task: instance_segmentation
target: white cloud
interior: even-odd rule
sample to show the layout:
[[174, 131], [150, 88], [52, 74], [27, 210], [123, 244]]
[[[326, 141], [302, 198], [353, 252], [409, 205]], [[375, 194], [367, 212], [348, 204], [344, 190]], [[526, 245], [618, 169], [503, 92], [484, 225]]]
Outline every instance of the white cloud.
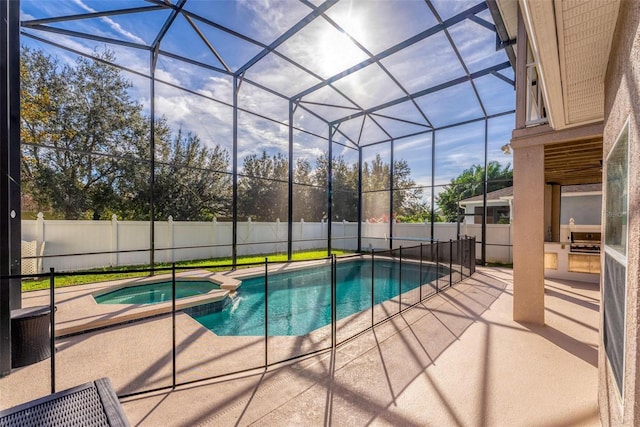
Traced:
[[[77, 55], [65, 49], [61, 49], [44, 42], [37, 41], [26, 36], [21, 36], [21, 43], [29, 47], [40, 49], [46, 54], [51, 56], [57, 59], [60, 65], [72, 65], [76, 63]], [[93, 51], [84, 44], [68, 37], [52, 33], [41, 32], [32, 30], [28, 30], [29, 33], [33, 33], [40, 37], [62, 45], [74, 50], [79, 51], [91, 55]]]
[[160, 84], [156, 86], [156, 117], [164, 116], [169, 124], [173, 129], [182, 128], [186, 131], [195, 132], [205, 145], [212, 146], [219, 144], [230, 151], [232, 144], [232, 109], [217, 102]]
[[311, 10], [299, 2], [295, 2], [279, 0], [239, 0], [238, 4], [249, 12], [253, 18], [244, 25], [249, 25], [262, 36], [263, 40], [272, 41], [309, 13]]
[[[108, 17], [102, 17], [101, 20], [107, 24], [110, 28], [122, 36], [134, 42], [141, 44], [145, 44], [144, 40], [143, 40], [134, 34], [122, 28], [122, 26]], [[87, 5], [81, 0], [72, 0], [74, 3], [84, 10], [91, 13], [96, 12], [96, 10], [92, 8]]]
[[160, 68], [156, 68], [155, 77], [159, 80], [169, 83], [177, 85], [181, 84], [180, 80], [175, 76], [175, 73], [170, 72], [166, 70]]
[[410, 152], [417, 148], [421, 148], [426, 146], [431, 147], [432, 137], [431, 132], [411, 138], [409, 141], [399, 140], [394, 146], [395, 152], [397, 153]]
[[292, 96], [320, 82], [321, 81], [273, 54], [269, 54], [262, 59], [247, 71], [246, 76], [250, 79], [271, 89], [279, 92], [287, 96]]
[[221, 100], [225, 100], [230, 103], [232, 103], [233, 89], [233, 83], [231, 78], [213, 77], [209, 77], [206, 83], [201, 92], [205, 93], [214, 98]]
[[442, 19], [445, 20], [451, 17], [460, 13], [469, 8], [472, 4], [468, 2], [456, 0], [431, 0], [439, 14]]
[[[230, 151], [232, 144], [232, 110], [228, 106], [157, 83], [156, 88], [156, 115], [165, 115], [171, 126], [196, 132], [206, 144], [220, 144]], [[416, 90], [456, 77], [451, 70], [461, 68], [449, 56], [425, 65], [425, 57], [419, 55], [443, 44], [434, 38], [434, 43], [426, 43], [384, 61], [391, 71], [401, 76], [404, 83]], [[233, 81], [230, 77], [162, 56], [159, 62], [156, 77], [172, 84], [179, 85], [231, 104], [233, 100]], [[273, 40], [309, 13], [310, 9], [300, 2], [288, 3], [272, 0], [240, 0], [236, 5], [251, 17], [246, 22], [262, 35], [262, 40]], [[288, 153], [288, 127], [244, 113], [240, 113], [239, 131], [241, 136], [239, 150], [240, 164], [244, 156], [263, 151]], [[268, 87], [281, 91], [288, 97], [319, 82], [290, 64], [270, 54], [249, 70], [246, 76]], [[360, 102], [370, 106], [402, 95], [397, 87], [381, 72], [373, 72], [374, 66], [337, 84]], [[469, 141], [463, 136], [438, 140], [437, 178], [446, 182], [460, 171], [481, 160], [478, 150], [470, 150]], [[239, 93], [239, 106], [284, 122], [288, 120], [288, 101], [253, 86], [248, 82], [244, 82]], [[306, 28], [296, 37], [300, 43], [292, 43], [281, 50], [296, 56], [302, 55], [310, 66], [321, 68], [327, 58], [317, 52], [322, 43], [318, 40], [327, 24], [323, 20], [316, 32], [313, 25]], [[145, 73], [149, 73], [149, 52], [109, 45], [116, 53], [118, 64]], [[310, 137], [309, 142], [297, 130], [294, 135], [294, 149], [297, 156], [315, 157], [325, 150], [326, 140]], [[299, 108], [294, 121], [295, 125], [324, 136], [328, 133], [326, 124]], [[106, 16], [99, 28], [91, 28], [96, 33], [116, 33], [128, 40], [143, 44], [142, 39]], [[96, 42], [39, 32], [48, 38], [91, 55], [96, 48]], [[131, 93], [132, 98], [142, 103], [149, 110], [149, 79], [127, 74], [134, 83]], [[397, 154], [401, 156], [422, 144], [430, 145], [431, 135], [427, 134], [410, 141], [396, 144]], [[477, 31], [488, 31], [473, 25], [474, 31], [461, 35], [460, 46], [473, 51]], [[381, 152], [388, 157], [389, 144], [383, 144], [366, 150], [366, 161]], [[467, 106], [459, 100], [447, 100], [446, 101], [458, 115], [467, 110]], [[319, 100], [339, 104], [348, 103], [332, 90], [327, 90], [328, 98]], [[56, 52], [63, 63], [74, 62], [75, 55], [53, 48], [46, 48]], [[93, 11], [90, 1], [73, 0], [75, 5], [87, 11]], [[391, 113], [411, 112], [410, 120], [418, 120], [415, 109], [408, 108]], [[411, 35], [421, 29], [421, 21], [414, 17]], [[335, 64], [323, 72], [332, 74], [346, 65]], [[353, 156], [354, 150], [343, 148], [333, 152]], [[461, 5], [449, 5], [452, 14], [461, 7], [469, 7], [469, 2]], [[421, 177], [426, 175], [415, 166], [414, 174]], [[384, 46], [384, 37], [378, 37], [377, 45]], [[23, 20], [32, 18], [31, 14], [23, 13]], [[427, 8], [421, 1], [412, 3], [413, 8], [420, 4]], [[365, 30], [351, 29], [356, 33], [365, 34]], [[185, 56], [189, 56], [189, 47], [185, 45]]]

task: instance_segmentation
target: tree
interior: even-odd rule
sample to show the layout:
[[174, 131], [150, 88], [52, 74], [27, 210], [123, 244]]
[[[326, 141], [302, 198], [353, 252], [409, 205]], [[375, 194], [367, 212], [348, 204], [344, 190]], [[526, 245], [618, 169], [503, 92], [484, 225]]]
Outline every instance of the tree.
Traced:
[[421, 202], [413, 205], [409, 208], [405, 210], [403, 214], [397, 215], [396, 219], [398, 222], [409, 223], [439, 222], [442, 222], [442, 218], [433, 210], [430, 208], [426, 202]]
[[[23, 192], [29, 194], [39, 210], [52, 210], [67, 219], [107, 219], [114, 213], [123, 219], [149, 220], [151, 190], [150, 118], [142, 113], [142, 106], [130, 98], [128, 92], [131, 86], [118, 69], [106, 63], [115, 60], [111, 51], [96, 55], [98, 60], [79, 58], [74, 65], [60, 66], [56, 60], [40, 51], [24, 47], [22, 51], [21, 72], [22, 82], [21, 91], [22, 113], [21, 139], [23, 150]], [[155, 160], [154, 202], [156, 219], [165, 219], [170, 215], [177, 220], [209, 220], [216, 216], [231, 216], [231, 180], [228, 172], [229, 154], [219, 146], [208, 147], [193, 133], [185, 133], [180, 129], [174, 134], [163, 117], [154, 122]]]
[[[361, 218], [389, 221], [390, 184], [390, 169], [389, 164], [384, 162], [379, 154], [370, 162], [363, 162], [362, 169], [363, 210]], [[334, 220], [346, 219], [352, 221], [358, 221], [357, 207], [358, 203], [358, 164], [348, 164], [342, 156], [335, 156], [333, 160], [332, 170], [333, 176], [333, 201], [332, 214]], [[411, 177], [411, 169], [405, 160], [395, 160], [393, 173], [394, 201], [393, 212], [397, 215], [423, 215], [426, 208], [421, 200], [422, 194], [422, 189], [416, 187], [415, 183]], [[328, 170], [328, 156], [326, 152], [317, 158], [316, 185], [323, 188], [326, 186]], [[323, 201], [318, 205], [325, 206], [327, 201]]]
[[422, 201], [423, 190], [416, 187], [415, 181], [411, 177], [411, 170], [406, 160], [400, 160], [394, 161], [393, 180], [394, 192], [393, 211], [396, 216], [409, 215], [419, 215], [428, 211], [425, 205]]
[[[483, 194], [485, 175], [484, 167], [477, 165], [473, 165], [468, 169], [464, 170], [461, 174], [452, 180], [436, 198], [436, 202], [440, 208], [445, 221], [450, 222], [456, 222], [460, 214], [458, 206], [458, 201]], [[487, 192], [498, 190], [512, 185], [513, 172], [509, 164], [503, 167], [498, 161], [490, 161], [487, 166]]]
[[[389, 164], [384, 162], [378, 153], [369, 166], [368, 162], [363, 163], [362, 185], [363, 191], [363, 218], [388, 221], [390, 200], [390, 177], [391, 173]], [[405, 215], [411, 212], [415, 213], [422, 210], [422, 189], [417, 187], [411, 176], [411, 170], [406, 160], [394, 160], [393, 167], [393, 215], [398, 216]]]
[[264, 149], [261, 155], [253, 154], [246, 157], [243, 162], [243, 172], [238, 183], [238, 211], [241, 218], [250, 217], [255, 220], [264, 221], [287, 220], [288, 216], [288, 161], [280, 152], [269, 157]]
[[170, 215], [179, 220], [210, 220], [217, 216], [231, 216], [232, 188], [231, 177], [227, 172], [230, 158], [228, 152], [217, 145], [212, 148], [203, 146], [198, 136], [189, 132], [185, 136], [180, 128], [169, 144], [165, 142], [158, 154], [161, 161], [157, 168], [155, 189], [156, 213], [159, 218], [166, 218]]
[[[21, 68], [23, 178], [24, 188], [39, 209], [53, 211], [67, 219], [108, 219], [114, 213], [124, 219], [148, 219], [153, 197], [155, 219], [165, 219], [170, 215], [177, 220], [208, 220], [217, 216], [230, 216], [232, 202], [228, 152], [219, 146], [205, 143], [195, 134], [179, 130], [174, 134], [163, 117], [153, 123], [155, 152], [150, 154], [151, 124], [141, 105], [129, 97], [131, 83], [125, 79], [118, 68], [109, 64], [116, 59], [110, 51], [95, 55], [95, 59], [79, 57], [74, 64], [64, 66], [40, 51], [23, 47]], [[293, 170], [293, 220], [316, 221], [327, 217], [328, 161], [332, 161], [332, 220], [357, 220], [359, 165], [347, 163], [341, 155], [329, 160], [326, 153], [316, 158], [316, 170], [307, 159], [297, 159]], [[245, 157], [239, 183], [238, 211], [240, 216], [262, 221], [288, 220], [289, 160], [280, 153], [270, 156], [264, 152]], [[422, 190], [415, 187], [408, 164], [403, 160], [394, 161], [392, 178], [389, 165], [378, 154], [373, 161], [362, 164], [363, 218], [388, 216], [391, 178], [394, 190], [393, 214], [417, 216], [425, 209], [421, 201]], [[151, 185], [151, 155], [155, 161], [153, 191]]]
[[[358, 201], [358, 164], [348, 165], [343, 156], [339, 155], [333, 157], [332, 164], [332, 175], [333, 179], [332, 184], [332, 215], [334, 221], [346, 220], [351, 221], [358, 221], [357, 211]], [[329, 164], [328, 153], [326, 152], [316, 157], [316, 166], [315, 181], [318, 188], [327, 188], [328, 182], [328, 168]], [[321, 210], [320, 214], [320, 218], [327, 218], [327, 195], [326, 191], [320, 191], [315, 202], [316, 206]]]
[[105, 63], [115, 59], [110, 52], [95, 55], [101, 62], [79, 57], [74, 65], [60, 66], [56, 60], [38, 51], [24, 47], [22, 51], [21, 73], [24, 83], [21, 88], [22, 118], [23, 173], [25, 186], [39, 206], [61, 212], [66, 219], [99, 218], [109, 215], [118, 197], [116, 181], [126, 176], [128, 171], [120, 166], [120, 158], [129, 156], [142, 144], [146, 126], [141, 105], [131, 100], [128, 91], [132, 84], [124, 79], [117, 68]]
[[313, 170], [309, 160], [302, 158], [298, 158], [295, 163], [294, 170], [293, 203], [293, 221], [299, 221], [303, 219], [307, 221], [320, 221], [322, 218], [323, 207], [326, 206], [326, 187], [319, 187], [316, 182], [317, 176]]
[[[231, 176], [227, 171], [230, 160], [229, 153], [218, 145], [211, 148], [204, 145], [196, 134], [189, 132], [185, 133], [180, 128], [174, 135], [166, 125], [166, 121], [163, 117], [156, 125], [156, 160], [154, 188], [154, 205], [155, 219], [166, 220], [170, 215], [174, 220], [189, 221], [207, 221], [217, 217], [227, 217], [231, 216], [232, 196]], [[138, 219], [147, 218], [150, 207], [150, 183], [148, 171], [143, 168], [137, 167], [137, 178], [128, 181], [133, 187], [122, 193], [132, 196], [124, 199], [120, 210], [124, 218]]]

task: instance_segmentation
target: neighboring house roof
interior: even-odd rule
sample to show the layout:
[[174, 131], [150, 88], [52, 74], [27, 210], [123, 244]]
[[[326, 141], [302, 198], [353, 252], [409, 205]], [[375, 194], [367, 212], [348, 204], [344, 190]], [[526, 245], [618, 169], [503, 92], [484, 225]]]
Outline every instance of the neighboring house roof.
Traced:
[[594, 183], [596, 184], [574, 185], [562, 186], [562, 194], [573, 193], [599, 192], [603, 191], [602, 190], [602, 183]]
[[[487, 193], [487, 201], [495, 200], [499, 200], [505, 198], [511, 198], [513, 195], [513, 187], [505, 187], [505, 188], [494, 191]], [[460, 204], [465, 204], [471, 202], [483, 202], [483, 195], [479, 195], [469, 198], [460, 201]]]
[[[562, 186], [562, 194], [565, 195], [579, 193], [583, 193], [602, 192], [602, 183], [597, 183], [595, 184]], [[503, 200], [507, 200], [513, 197], [513, 187], [504, 187], [506, 188], [487, 193], [487, 201]], [[484, 196], [480, 195], [469, 198], [460, 201], [461, 206], [468, 203], [482, 202]]]

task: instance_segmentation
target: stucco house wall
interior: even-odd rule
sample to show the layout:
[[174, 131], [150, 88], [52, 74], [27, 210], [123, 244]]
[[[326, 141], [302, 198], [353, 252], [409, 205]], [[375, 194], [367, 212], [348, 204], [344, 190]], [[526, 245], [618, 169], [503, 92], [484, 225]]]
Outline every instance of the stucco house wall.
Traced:
[[[560, 212], [560, 224], [567, 225], [570, 223], [570, 219], [573, 218], [575, 224], [582, 225], [599, 225], [603, 222], [601, 221], [602, 201], [602, 194], [594, 194], [594, 192], [589, 192], [584, 194], [577, 192], [568, 192], [561, 195]], [[482, 201], [475, 200], [476, 198], [460, 201], [461, 207], [465, 209], [465, 217], [463, 222], [467, 224], [480, 224], [482, 220], [474, 215], [476, 207], [482, 207]], [[503, 206], [511, 209], [513, 195], [500, 197], [498, 200], [487, 200], [487, 207]], [[509, 217], [512, 218], [512, 213], [509, 211]]]
[[571, 218], [574, 219], [575, 224], [586, 225], [601, 225], [602, 195], [584, 195], [580, 196], [561, 196], [560, 224], [569, 224]]
[[[640, 351], [640, 296], [639, 292], [640, 274], [640, 121], [640, 2], [636, 0], [622, 0], [605, 80], [605, 117], [603, 158], [606, 159], [627, 120], [629, 120], [628, 243], [627, 251], [625, 338], [624, 358], [623, 390], [622, 397], [618, 392], [613, 379], [604, 350], [604, 343], [600, 342], [599, 363], [599, 396], [601, 419], [604, 426], [640, 426], [640, 360], [638, 355]], [[603, 211], [603, 219], [608, 214]]]

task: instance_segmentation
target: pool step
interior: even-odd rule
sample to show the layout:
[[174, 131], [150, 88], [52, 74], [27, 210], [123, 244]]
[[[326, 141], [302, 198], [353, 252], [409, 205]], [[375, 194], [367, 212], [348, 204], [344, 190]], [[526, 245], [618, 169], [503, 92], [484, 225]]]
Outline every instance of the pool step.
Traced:
[[231, 301], [231, 299], [227, 294], [222, 300], [210, 302], [203, 304], [186, 308], [181, 311], [193, 317], [201, 316], [222, 311]]

